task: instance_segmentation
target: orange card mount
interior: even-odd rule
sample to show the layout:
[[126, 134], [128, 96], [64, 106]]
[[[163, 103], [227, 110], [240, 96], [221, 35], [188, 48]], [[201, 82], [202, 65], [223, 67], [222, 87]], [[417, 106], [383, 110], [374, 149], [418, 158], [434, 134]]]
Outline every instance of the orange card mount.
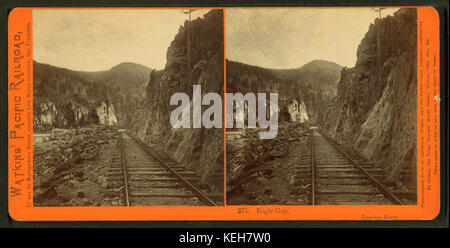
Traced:
[[[397, 6], [393, 7], [380, 6], [375, 8], [357, 7], [221, 8], [16, 8], [10, 12], [8, 29], [9, 213], [14, 220], [25, 221], [163, 220], [432, 220], [440, 213], [440, 119], [439, 15], [432, 7]], [[327, 36], [339, 41], [339, 35], [319, 26], [294, 28], [276, 18], [281, 11], [294, 22], [326, 14], [345, 30], [345, 18], [366, 18], [368, 12], [373, 14], [359, 33], [355, 27], [346, 35], [348, 40], [355, 36], [355, 43], [348, 48], [327, 43]], [[258, 135], [265, 120], [254, 112], [259, 124], [252, 128], [252, 97], [261, 92], [277, 94], [277, 107], [263, 115], [278, 118], [275, 138], [259, 140]], [[330, 83], [310, 84], [307, 79], [326, 80], [316, 74], [331, 76]], [[239, 93], [243, 93], [247, 102], [239, 120]], [[171, 124], [186, 120], [204, 125], [178, 127]], [[212, 116], [225, 120], [212, 128], [206, 125]], [[234, 116], [236, 125], [233, 129], [225, 121]], [[214, 96], [220, 97], [220, 108], [214, 108]], [[336, 50], [335, 56], [325, 57], [328, 48]], [[202, 102], [190, 101], [197, 92]], [[237, 105], [225, 106], [228, 97]], [[128, 24], [131, 19], [137, 22], [132, 29]], [[350, 50], [349, 65], [344, 59]], [[241, 120], [247, 124], [241, 128], [237, 123]], [[176, 110], [180, 116], [170, 118]], [[329, 44], [320, 49], [321, 41]], [[267, 15], [265, 20], [253, 19]], [[282, 48], [294, 50], [287, 54]]]

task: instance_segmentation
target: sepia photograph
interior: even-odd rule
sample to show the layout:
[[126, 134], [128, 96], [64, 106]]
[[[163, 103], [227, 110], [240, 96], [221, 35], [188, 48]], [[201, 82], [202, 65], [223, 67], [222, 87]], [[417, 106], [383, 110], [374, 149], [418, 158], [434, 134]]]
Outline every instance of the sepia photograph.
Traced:
[[[224, 131], [222, 127], [212, 129], [200, 128], [178, 128], [171, 125], [171, 114], [177, 107], [172, 101], [172, 97], [178, 93], [190, 98], [196, 93], [202, 96], [209, 92], [224, 96], [224, 27], [222, 9], [37, 9], [33, 11], [33, 205], [37, 207], [72, 206], [216, 206], [224, 204]], [[202, 89], [194, 93], [195, 85]]]
[[[226, 10], [226, 92], [242, 92], [241, 104], [244, 111], [238, 111], [238, 103], [232, 108], [233, 122], [226, 126], [226, 199], [228, 205], [417, 205], [417, 10], [412, 8], [234, 8]], [[261, 139], [261, 132], [268, 128], [255, 123], [255, 97], [254, 93], [274, 93], [274, 105], [261, 114], [278, 121], [271, 139]], [[258, 123], [265, 119], [258, 113]], [[262, 108], [258, 98], [258, 111]], [[239, 128], [244, 122], [245, 128]]]

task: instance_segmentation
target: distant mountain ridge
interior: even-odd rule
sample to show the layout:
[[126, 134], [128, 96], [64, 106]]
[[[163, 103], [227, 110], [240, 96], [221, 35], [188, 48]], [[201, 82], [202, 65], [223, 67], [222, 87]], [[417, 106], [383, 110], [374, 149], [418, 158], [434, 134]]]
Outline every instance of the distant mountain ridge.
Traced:
[[284, 109], [295, 100], [298, 102], [304, 102], [309, 116], [315, 123], [318, 119], [320, 124], [326, 109], [336, 95], [337, 83], [339, 80], [341, 71], [343, 67], [333, 62], [322, 60], [314, 60], [306, 64], [299, 68], [291, 69], [273, 69], [256, 66], [233, 61], [227, 60], [227, 92], [239, 92], [243, 93], [252, 92], [279, 92], [279, 104], [282, 111]]
[[95, 72], [77, 71], [41, 63], [34, 61], [33, 66], [34, 81], [33, 86], [34, 105], [33, 116], [35, 129], [43, 128], [66, 127], [71, 127], [83, 125], [95, 122], [102, 124], [115, 124], [127, 126], [138, 104], [143, 100], [151, 69], [145, 66], [139, 64], [128, 62], [122, 63], [115, 66], [108, 70]]

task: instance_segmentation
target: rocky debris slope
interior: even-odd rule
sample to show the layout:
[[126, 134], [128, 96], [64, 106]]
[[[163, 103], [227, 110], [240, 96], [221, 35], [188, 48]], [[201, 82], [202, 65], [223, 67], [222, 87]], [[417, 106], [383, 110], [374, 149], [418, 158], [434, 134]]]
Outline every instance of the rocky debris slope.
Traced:
[[[357, 52], [357, 61], [355, 67], [342, 69], [341, 78], [338, 84], [337, 95], [332, 104], [328, 109], [323, 125], [327, 132], [337, 139], [348, 144], [366, 158], [375, 162], [389, 173], [391, 179], [415, 187], [416, 169], [416, 121], [416, 93], [417, 89], [416, 72], [417, 42], [417, 15], [415, 9], [401, 9], [392, 16], [388, 16], [372, 24], [359, 46]], [[401, 171], [408, 172], [409, 177], [400, 177]]]
[[192, 85], [196, 84], [201, 85], [202, 96], [208, 92], [216, 92], [223, 97], [223, 79], [224, 75], [223, 66], [223, 14], [221, 10], [212, 10], [202, 18], [198, 18], [190, 22], [186, 21], [180, 28], [178, 33], [168, 49], [166, 54], [167, 62], [164, 70], [151, 72], [144, 100], [137, 110], [133, 120], [132, 129], [136, 134], [136, 136], [149, 144], [156, 144], [174, 159], [183, 164], [189, 169], [196, 171], [203, 181], [218, 189], [223, 188], [223, 129], [189, 128], [172, 128], [170, 122], [170, 112], [178, 106], [170, 106], [170, 99], [173, 94], [179, 92], [187, 93], [192, 101]]
[[302, 182], [298, 181], [294, 178], [295, 174], [295, 169], [298, 165], [300, 161], [300, 157], [308, 148], [307, 144], [308, 136], [308, 127], [300, 123], [285, 122], [280, 124], [279, 132], [276, 138], [269, 140], [261, 140], [258, 136], [259, 129], [241, 129], [238, 131], [227, 132], [227, 204], [235, 205], [244, 204], [292, 204], [297, 205], [306, 204], [307, 187], [303, 187]]
[[33, 169], [34, 175], [33, 179], [34, 199], [35, 206], [58, 206], [65, 205], [69, 206], [86, 205], [102, 205], [103, 194], [106, 190], [106, 170], [109, 160], [111, 147], [115, 144], [117, 137], [117, 133], [113, 128], [101, 126], [89, 126], [76, 130], [54, 129], [51, 133], [34, 135], [33, 158], [34, 164]]
[[142, 65], [131, 63], [123, 63], [116, 66], [107, 71], [95, 72], [84, 72], [74, 71], [45, 64], [33, 62], [33, 95], [34, 99], [33, 108], [33, 123], [34, 130], [46, 130], [54, 128], [63, 128], [83, 126], [93, 123], [105, 125], [111, 125], [118, 124], [126, 127], [130, 122], [132, 115], [139, 103], [143, 100], [144, 96], [145, 86], [148, 81], [148, 77], [150, 69]]
[[305, 118], [297, 118], [297, 115], [305, 116], [299, 112], [293, 113], [288, 108], [296, 102], [305, 109], [308, 116], [307, 120], [317, 124], [321, 122], [327, 106], [331, 103], [336, 94], [336, 89], [342, 67], [336, 63], [320, 60], [315, 60], [297, 69], [268, 69], [227, 60], [227, 92], [235, 93], [240, 92], [244, 94], [250, 92], [256, 93], [259, 92], [278, 92], [279, 101], [279, 107], [280, 119], [285, 120], [290, 120], [295, 119], [299, 121], [305, 121]]

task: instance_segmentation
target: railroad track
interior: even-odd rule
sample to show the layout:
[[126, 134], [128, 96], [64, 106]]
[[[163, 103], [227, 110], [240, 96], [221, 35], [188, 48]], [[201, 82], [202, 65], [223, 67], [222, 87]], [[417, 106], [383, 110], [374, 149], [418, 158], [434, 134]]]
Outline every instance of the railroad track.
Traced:
[[112, 191], [120, 192], [124, 199], [120, 201], [120, 205], [129, 206], [178, 206], [182, 205], [193, 206], [201, 206], [203, 205], [216, 206], [216, 202], [210, 198], [221, 196], [215, 195], [207, 195], [194, 185], [199, 179], [192, 170], [187, 170], [184, 166], [177, 163], [164, 156], [159, 155], [152, 149], [133, 137], [124, 132], [119, 132], [119, 139], [118, 144], [112, 158], [111, 166], [108, 171], [109, 187]]
[[317, 130], [311, 128], [310, 135], [311, 152], [303, 156], [301, 162], [297, 168], [295, 176], [306, 184], [310, 184], [310, 205], [402, 205], [406, 203], [396, 194], [411, 194], [411, 192], [396, 192], [395, 194], [384, 185], [383, 180], [385, 177], [383, 170], [377, 167], [354, 154], [349, 154], [330, 138], [322, 134]]

